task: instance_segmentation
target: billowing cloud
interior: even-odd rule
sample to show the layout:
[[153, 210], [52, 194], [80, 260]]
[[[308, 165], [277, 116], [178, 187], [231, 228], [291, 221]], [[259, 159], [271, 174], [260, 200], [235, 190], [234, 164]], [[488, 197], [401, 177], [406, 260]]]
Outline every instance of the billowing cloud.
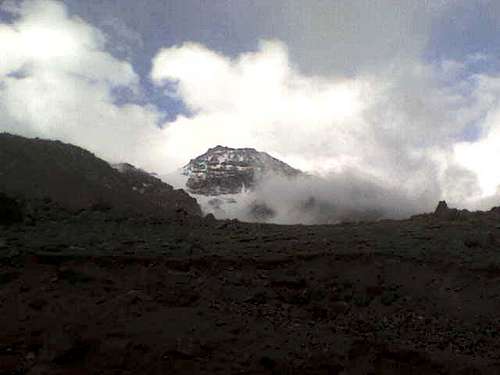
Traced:
[[[455, 155], [456, 149], [472, 127], [489, 128], [483, 117], [492, 107], [492, 89], [485, 90], [485, 81], [492, 85], [492, 77], [463, 76], [466, 69], [465, 63], [449, 61], [434, 65], [411, 61], [369, 74], [343, 79], [306, 75], [291, 63], [286, 46], [281, 41], [263, 41], [257, 51], [242, 54], [234, 58], [224, 56], [193, 42], [161, 50], [155, 57], [151, 77], [159, 85], [175, 86], [177, 95], [192, 113], [188, 118], [183, 116], [164, 126], [168, 148], [179, 150], [170, 156], [170, 164], [179, 165], [217, 143], [235, 147], [254, 147], [269, 152], [306, 171], [322, 175], [347, 172], [368, 176], [390, 189], [395, 189], [414, 200], [429, 201], [444, 197], [456, 202], [482, 194], [474, 173], [481, 171]], [[498, 183], [500, 177], [490, 173], [490, 178]]]
[[351, 143], [363, 138], [365, 124], [360, 117], [363, 107], [362, 97], [371, 90], [369, 82], [358, 80], [330, 81], [317, 77], [307, 77], [302, 75], [291, 66], [285, 45], [277, 41], [264, 41], [257, 52], [243, 54], [232, 60], [197, 44], [190, 43], [160, 51], [155, 58], [151, 77], [158, 84], [175, 83], [177, 94], [193, 114], [189, 117], [179, 117], [176, 121], [165, 126], [171, 146], [182, 145], [173, 162], [178, 164], [189, 155], [196, 155], [215, 143], [227, 144], [236, 147], [253, 146], [284, 156], [303, 155], [302, 160], [295, 160], [299, 167], [309, 169], [308, 157], [314, 155], [316, 160], [309, 160], [317, 168], [323, 156], [330, 156], [331, 151], [349, 158], [347, 151]]
[[19, 3], [11, 3], [7, 9], [17, 17], [11, 24], [0, 24], [0, 47], [2, 54], [0, 61], [0, 129], [22, 135], [55, 138], [82, 146], [111, 161], [126, 160], [145, 166], [160, 166], [163, 147], [158, 142], [162, 135], [156, 124], [160, 116], [154, 107], [131, 104], [117, 105], [114, 90], [122, 88], [137, 92], [139, 79], [129, 63], [115, 58], [105, 50], [106, 36], [97, 29], [75, 17], [69, 17], [62, 3], [49, 0], [30, 0]]
[[496, 166], [496, 161], [500, 160], [500, 77], [493, 77], [482, 75], [476, 76], [477, 88], [477, 95], [482, 102], [487, 104], [479, 129], [480, 133], [478, 139], [472, 142], [457, 142], [454, 146], [454, 151], [457, 159], [460, 164], [476, 173], [478, 177], [483, 196], [496, 194], [500, 183], [500, 170]]

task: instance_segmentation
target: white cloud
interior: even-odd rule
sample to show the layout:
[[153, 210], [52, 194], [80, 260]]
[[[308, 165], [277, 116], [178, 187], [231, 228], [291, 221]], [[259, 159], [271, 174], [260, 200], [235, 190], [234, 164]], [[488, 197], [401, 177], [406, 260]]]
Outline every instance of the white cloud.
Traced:
[[[317, 174], [356, 173], [397, 191], [411, 200], [430, 202], [445, 198], [456, 204], [477, 207], [481, 199], [496, 192], [500, 177], [492, 162], [500, 157], [500, 94], [499, 78], [466, 73], [469, 62], [446, 61], [431, 65], [414, 60], [398, 65], [388, 65], [387, 69], [343, 79], [304, 75], [290, 62], [286, 46], [278, 41], [264, 41], [258, 50], [230, 58], [214, 52], [199, 44], [190, 43], [161, 50], [155, 57], [151, 77], [158, 86], [175, 81], [178, 96], [193, 113], [191, 117], [180, 117], [175, 121], [164, 125], [167, 147], [177, 151], [169, 155], [169, 164], [178, 166], [216, 144], [238, 147], [254, 147], [271, 153], [297, 167]], [[467, 133], [483, 134], [481, 139], [464, 142]]]
[[[443, 66], [434, 67], [416, 62], [389, 68], [375, 75], [364, 74], [350, 79], [338, 79], [304, 75], [290, 63], [286, 47], [279, 41], [267, 41], [262, 43], [258, 51], [243, 54], [235, 58], [225, 57], [198, 44], [190, 43], [161, 50], [155, 58], [151, 77], [159, 85], [175, 81], [178, 97], [194, 112], [190, 118], [182, 117], [164, 126], [168, 148], [178, 150], [170, 155], [170, 164], [179, 166], [194, 156], [217, 144], [239, 147], [247, 146], [264, 150], [284, 159], [294, 166], [318, 174], [356, 170], [418, 200], [424, 195], [439, 199], [441, 195], [455, 197], [459, 195], [453, 185], [444, 183], [453, 171], [461, 170], [452, 157], [452, 146], [472, 122], [477, 121], [484, 112], [485, 102], [476, 98], [463, 87], [477, 89], [462, 81], [452, 85], [441, 84]], [[446, 64], [446, 74], [450, 75], [450, 64]], [[458, 62], [452, 70], [458, 70]]]
[[336, 154], [344, 154], [347, 150], [344, 146], [362, 137], [364, 123], [360, 117], [363, 107], [362, 96], [370, 90], [369, 83], [361, 80], [348, 80], [331, 82], [318, 77], [305, 77], [290, 66], [286, 47], [278, 41], [265, 41], [257, 52], [243, 54], [235, 59], [230, 59], [207, 49], [201, 45], [190, 43], [181, 46], [161, 50], [154, 60], [151, 77], [159, 86], [170, 80], [177, 83], [177, 94], [194, 114], [191, 118], [181, 117], [174, 122], [167, 124], [165, 128], [170, 146], [183, 144], [172, 163], [178, 164], [218, 143], [236, 146], [254, 146], [284, 156], [292, 157], [299, 154], [303, 156], [300, 167], [306, 167], [311, 161], [308, 156], [313, 155], [320, 159], [327, 143], [332, 141]]
[[0, 48], [2, 52], [0, 63], [0, 129], [23, 135], [55, 138], [80, 145], [111, 161], [126, 160], [149, 168], [162, 166], [161, 159], [164, 152], [161, 142], [161, 132], [156, 125], [159, 115], [154, 107], [130, 104], [116, 105], [112, 90], [118, 87], [127, 87], [132, 90], [137, 90], [139, 78], [129, 63], [115, 58], [105, 50], [106, 35], [77, 17], [69, 17], [62, 3], [49, 0], [30, 0], [17, 4], [11, 3], [8, 9], [18, 17], [12, 24], [0, 24]]
[[476, 173], [482, 191], [481, 195], [483, 198], [487, 196], [496, 194], [500, 183], [500, 170], [497, 165], [498, 160], [500, 160], [500, 106], [497, 106], [489, 112], [485, 118], [482, 128], [483, 136], [478, 140], [474, 142], [460, 142], [454, 145], [454, 150], [456, 159], [460, 164]]

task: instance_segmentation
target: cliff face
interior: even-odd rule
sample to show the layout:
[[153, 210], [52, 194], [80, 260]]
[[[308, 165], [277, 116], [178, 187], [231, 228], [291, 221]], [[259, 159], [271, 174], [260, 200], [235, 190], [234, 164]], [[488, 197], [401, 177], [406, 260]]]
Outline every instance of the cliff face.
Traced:
[[240, 148], [238, 149], [220, 146], [208, 150], [207, 152], [190, 161], [183, 169], [184, 175], [188, 176], [186, 186], [190, 193], [202, 195], [213, 196], [228, 194], [237, 194], [249, 190], [253, 190], [257, 183], [267, 174], [273, 174], [288, 177], [295, 177], [301, 174], [302, 172], [273, 157], [266, 153], [258, 151], [252, 148]]
[[171, 214], [178, 210], [183, 210], [191, 214], [200, 215], [201, 211], [196, 201], [182, 190], [175, 190], [169, 185], [155, 177], [130, 165], [118, 170], [84, 149], [57, 141], [29, 139], [4, 133], [0, 135], [0, 191], [13, 196], [31, 199], [49, 199], [73, 211], [98, 206], [145, 213]]

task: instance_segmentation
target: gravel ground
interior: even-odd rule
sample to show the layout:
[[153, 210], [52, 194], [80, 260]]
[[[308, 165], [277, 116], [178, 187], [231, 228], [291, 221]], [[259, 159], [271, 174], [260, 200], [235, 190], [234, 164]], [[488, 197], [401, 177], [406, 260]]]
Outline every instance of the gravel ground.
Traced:
[[0, 228], [0, 374], [429, 374], [500, 374], [500, 213], [493, 211], [450, 218], [426, 214], [409, 220], [323, 226], [280, 226], [196, 218], [180, 213], [175, 218], [125, 217], [115, 213], [84, 211], [75, 215], [50, 207], [37, 213], [31, 221]]

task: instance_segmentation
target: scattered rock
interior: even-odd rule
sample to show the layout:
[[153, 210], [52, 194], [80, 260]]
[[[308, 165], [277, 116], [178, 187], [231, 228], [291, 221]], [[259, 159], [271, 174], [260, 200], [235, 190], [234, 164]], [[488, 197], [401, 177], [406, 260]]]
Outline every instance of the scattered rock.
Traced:
[[484, 248], [495, 245], [497, 241], [494, 235], [490, 232], [472, 232], [468, 233], [464, 239], [464, 245], [469, 248]]
[[66, 328], [58, 327], [46, 333], [45, 341], [41, 353], [41, 359], [59, 365], [68, 365], [81, 364], [95, 345], [89, 340], [83, 340], [78, 332], [76, 327], [70, 327]]
[[23, 215], [22, 208], [16, 200], [9, 197], [3, 193], [0, 192], [0, 225], [9, 225], [21, 222], [23, 219]]
[[400, 297], [397, 291], [390, 290], [386, 290], [381, 296], [381, 302], [382, 304], [387, 306], [391, 305], [396, 302], [399, 298]]
[[276, 361], [270, 357], [268, 356], [262, 356], [259, 361], [260, 365], [269, 370], [273, 370], [276, 366]]
[[64, 267], [62, 267], [59, 271], [57, 276], [59, 280], [64, 280], [74, 285], [82, 283], [87, 283], [91, 281], [92, 279], [91, 277], [79, 271]]
[[17, 272], [9, 271], [11, 272], [0, 272], [0, 286], [7, 284], [17, 279], [17, 278], [21, 275]]
[[265, 304], [267, 301], [267, 297], [266, 293], [260, 292], [258, 292], [251, 297], [246, 300], [246, 302], [254, 304]]
[[283, 275], [275, 275], [272, 279], [272, 286], [275, 287], [283, 287], [293, 289], [300, 289], [306, 287], [306, 281], [304, 278], [295, 276]]
[[355, 294], [352, 301], [354, 302], [352, 303], [359, 307], [366, 307], [371, 303], [372, 299], [371, 297], [364, 293], [359, 293]]
[[19, 356], [14, 354], [10, 354], [6, 355], [2, 354], [0, 357], [0, 373], [5, 374], [20, 375], [24, 373], [22, 366], [22, 360]]
[[102, 341], [98, 348], [98, 354], [100, 359], [106, 368], [119, 368], [124, 366], [127, 358], [128, 350], [133, 344], [132, 340], [127, 338], [113, 337], [109, 337]]
[[33, 300], [28, 304], [28, 305], [35, 310], [39, 311], [43, 309], [43, 307], [47, 305], [47, 301], [43, 298], [37, 298]]
[[336, 301], [338, 302], [334, 302], [329, 305], [329, 310], [335, 317], [335, 315], [344, 314], [348, 312], [350, 308], [350, 306], [347, 302], [341, 301]]
[[201, 356], [203, 352], [202, 348], [199, 342], [189, 337], [183, 337], [177, 339], [174, 345], [166, 350], [163, 355], [164, 358], [172, 357], [176, 359], [189, 360]]

